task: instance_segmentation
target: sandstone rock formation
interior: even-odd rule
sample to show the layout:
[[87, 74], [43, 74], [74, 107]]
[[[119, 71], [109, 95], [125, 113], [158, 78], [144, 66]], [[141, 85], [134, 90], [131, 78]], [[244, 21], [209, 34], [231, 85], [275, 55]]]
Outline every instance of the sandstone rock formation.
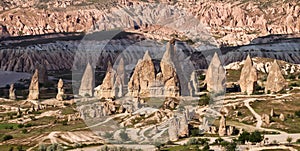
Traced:
[[97, 96], [99, 98], [114, 98], [116, 94], [115, 93], [115, 85], [114, 87], [116, 72], [113, 68], [110, 62], [109, 61], [106, 74], [103, 80], [102, 84], [95, 88], [95, 96]]
[[29, 87], [29, 91], [28, 100], [38, 100], [39, 98], [39, 73], [38, 69], [36, 69], [32, 77], [31, 82]]
[[221, 116], [219, 128], [218, 133], [220, 137], [225, 136], [227, 134], [226, 127], [226, 121], [225, 116]]
[[172, 58], [175, 54], [174, 45], [174, 41], [173, 44], [170, 40], [170, 42], [168, 42], [166, 50], [163, 56], [160, 64], [161, 70], [164, 86], [164, 94], [165, 96], [174, 97], [179, 96], [180, 89], [178, 76], [177, 75], [175, 66], [173, 62]]
[[129, 82], [128, 83], [128, 92], [130, 96], [138, 97], [143, 96], [150, 96], [150, 86], [154, 83], [155, 79], [155, 69], [152, 60], [148, 51], [147, 50], [143, 58], [144, 59], [140, 59], [137, 64], [131, 77]]
[[122, 97], [124, 95], [124, 91], [123, 89], [125, 88], [123, 88], [125, 84], [125, 66], [123, 58], [121, 58], [118, 65], [116, 72], [116, 79], [114, 84], [115, 90], [115, 95], [118, 97]]
[[264, 125], [269, 126], [270, 122], [271, 122], [270, 117], [268, 114], [263, 114], [262, 116], [262, 120]]
[[210, 92], [218, 93], [226, 91], [225, 90], [225, 84], [226, 76], [226, 72], [221, 62], [217, 53], [215, 53], [211, 61], [206, 73], [205, 83], [207, 84], [207, 90]]
[[249, 53], [247, 57], [247, 58], [244, 64], [244, 67], [242, 68], [239, 82], [242, 94], [243, 92], [247, 93], [249, 95], [253, 93], [254, 91], [255, 85], [257, 81], [257, 72], [255, 67], [253, 66], [252, 59], [251, 60]]
[[56, 99], [60, 101], [63, 101], [64, 97], [64, 87], [63, 89], [64, 85], [63, 80], [61, 79], [59, 79], [57, 87], [58, 91], [57, 96], [56, 94]]
[[172, 141], [177, 141], [179, 139], [178, 132], [178, 128], [179, 124], [177, 118], [172, 118], [169, 123], [169, 130], [168, 128], [169, 140]]
[[270, 117], [274, 117], [275, 115], [274, 109], [272, 108], [270, 113]]
[[229, 126], [227, 130], [227, 136], [229, 136], [233, 135], [235, 128], [234, 126]]
[[281, 113], [279, 117], [279, 118], [281, 121], [285, 121], [286, 120], [284, 114]]
[[281, 69], [278, 64], [276, 60], [274, 60], [274, 61], [269, 71], [269, 72], [265, 86], [265, 93], [276, 93], [284, 89], [285, 85], [286, 85], [285, 82], [286, 82], [281, 72]]
[[94, 82], [95, 84], [94, 79], [94, 72], [93, 68], [90, 63], [88, 63], [85, 70], [83, 75], [82, 77], [81, 84], [79, 90], [79, 95], [84, 96], [93, 96]]
[[14, 100], [16, 99], [15, 88], [14, 89], [14, 84], [12, 84], [10, 85], [9, 94], [9, 99]]
[[187, 116], [189, 116], [184, 112], [183, 116], [181, 117], [180, 117], [179, 121], [179, 125], [178, 136], [181, 137], [188, 137], [189, 135], [188, 120]]

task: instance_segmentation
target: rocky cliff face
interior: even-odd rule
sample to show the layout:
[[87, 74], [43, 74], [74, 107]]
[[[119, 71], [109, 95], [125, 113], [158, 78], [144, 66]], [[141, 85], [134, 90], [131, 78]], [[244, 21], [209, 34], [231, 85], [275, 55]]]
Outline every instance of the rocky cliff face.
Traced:
[[[277, 34], [298, 33], [300, 30], [300, 21], [299, 17], [300, 6], [297, 0], [287, 2], [277, 1], [218, 1], [213, 1], [186, 2], [180, 1], [176, 3], [169, 3], [170, 7], [160, 6], [155, 9], [151, 9], [156, 4], [152, 4], [135, 1], [127, 1], [91, 2], [84, 0], [79, 1], [65, 0], [47, 1], [49, 2], [32, 1], [25, 2], [18, 0], [13, 0], [13, 2], [9, 1], [4, 1], [2, 7], [3, 12], [1, 14], [0, 22], [7, 30], [10, 36], [27, 35], [33, 35], [58, 32], [76, 32], [83, 31], [100, 30], [122, 26], [127, 27], [146, 27], [150, 29], [157, 21], [163, 22], [185, 11], [191, 14], [198, 19], [199, 23], [203, 24], [202, 28], [209, 27], [212, 34], [221, 45], [238, 45], [247, 44], [258, 36], [262, 36], [270, 34]], [[162, 32], [168, 32], [168, 29], [164, 29]]]

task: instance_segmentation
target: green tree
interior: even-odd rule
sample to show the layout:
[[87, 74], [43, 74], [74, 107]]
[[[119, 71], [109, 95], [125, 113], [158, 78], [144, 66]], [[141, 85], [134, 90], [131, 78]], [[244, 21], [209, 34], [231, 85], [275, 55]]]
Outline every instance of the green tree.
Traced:
[[252, 133], [251, 133], [249, 137], [249, 141], [253, 143], [257, 143], [262, 141], [263, 139], [263, 137], [261, 133], [262, 132], [256, 131]]
[[292, 137], [288, 137], [286, 140], [289, 144], [290, 145], [293, 139]]
[[241, 144], [245, 144], [246, 141], [250, 141], [249, 140], [250, 133], [245, 131], [243, 133], [242, 132], [238, 138], [238, 140]]

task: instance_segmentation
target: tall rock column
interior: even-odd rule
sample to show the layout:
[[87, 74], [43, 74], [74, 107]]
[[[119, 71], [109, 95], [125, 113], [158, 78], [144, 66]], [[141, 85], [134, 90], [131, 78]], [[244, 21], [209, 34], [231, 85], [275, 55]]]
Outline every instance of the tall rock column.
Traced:
[[9, 94], [9, 99], [14, 100], [16, 99], [15, 91], [14, 84], [12, 84], [10, 85]]
[[225, 136], [227, 132], [226, 129], [226, 120], [224, 116], [222, 114], [219, 127], [219, 131], [218, 132], [220, 137], [223, 136]]
[[286, 84], [284, 83], [286, 82], [283, 76], [280, 68], [276, 60], [273, 62], [270, 69], [269, 68], [269, 72], [265, 86], [265, 93], [269, 93], [267, 92], [274, 93], [274, 92], [276, 93], [280, 91], [284, 88]]
[[94, 82], [95, 84], [94, 79], [94, 73], [93, 68], [89, 62], [86, 67], [85, 71], [82, 77], [81, 84], [79, 90], [79, 95], [84, 96], [93, 96]]
[[174, 43], [170, 42], [167, 45], [166, 51], [163, 56], [160, 64], [162, 76], [163, 81], [164, 85], [164, 95], [167, 97], [174, 97], [179, 96], [180, 89], [178, 76], [177, 75], [175, 66], [172, 60], [172, 58], [175, 52], [174, 49]]
[[257, 81], [257, 73], [256, 69], [253, 65], [252, 60], [249, 55], [248, 55], [245, 61], [243, 68], [242, 68], [239, 82], [241, 90], [241, 92], [244, 92], [248, 94], [249, 95], [253, 93], [254, 91], [255, 85]]
[[62, 79], [59, 79], [58, 86], [57, 85], [58, 91], [58, 92], [56, 96], [56, 99], [60, 101], [63, 101], [64, 97], [63, 99], [64, 93], [63, 84], [64, 86], [64, 84]]
[[220, 92], [224, 92], [225, 90], [226, 72], [221, 62], [217, 53], [215, 53], [213, 57], [207, 70], [206, 75], [205, 81], [207, 85], [207, 90], [210, 92], [218, 93]]
[[34, 74], [33, 74], [29, 88], [29, 92], [28, 99], [31, 100], [38, 100], [39, 98], [39, 73], [38, 69], [36, 69]]

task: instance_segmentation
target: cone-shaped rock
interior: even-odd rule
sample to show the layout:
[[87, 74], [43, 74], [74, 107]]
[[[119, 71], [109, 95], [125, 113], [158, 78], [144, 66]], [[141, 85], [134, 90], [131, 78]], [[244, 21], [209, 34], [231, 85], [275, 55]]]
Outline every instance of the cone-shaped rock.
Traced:
[[164, 89], [164, 95], [170, 97], [174, 97], [179, 96], [179, 92], [180, 90], [178, 77], [177, 75], [175, 66], [172, 60], [172, 58], [175, 52], [174, 51], [174, 43], [173, 45], [170, 41], [167, 46], [167, 48], [163, 56], [160, 64], [162, 76], [163, 77]]
[[12, 84], [10, 85], [9, 94], [9, 99], [14, 100], [16, 99], [15, 91], [14, 84]]
[[64, 97], [63, 99], [64, 95], [64, 88], [63, 90], [64, 84], [62, 79], [59, 79], [57, 89], [58, 87], [58, 92], [56, 96], [56, 99], [60, 101], [63, 101]]
[[207, 71], [205, 81], [207, 85], [207, 90], [210, 92], [216, 92], [214, 93], [224, 92], [225, 90], [225, 89], [226, 72], [221, 62], [217, 53], [215, 53], [211, 61]]
[[84, 96], [93, 96], [94, 82], [94, 73], [93, 68], [90, 63], [88, 63], [84, 73], [82, 77], [81, 83], [79, 91], [79, 95]]
[[38, 100], [39, 98], [39, 75], [38, 77], [39, 73], [38, 69], [36, 69], [34, 74], [33, 74], [29, 88], [29, 92], [28, 99], [31, 100]]
[[154, 65], [148, 51], [147, 50], [142, 60], [139, 60], [134, 70], [133, 74], [130, 79], [130, 80], [128, 83], [128, 90], [129, 96], [135, 96], [133, 97], [144, 96], [148, 96], [150, 95], [150, 91], [149, 89], [152, 84], [155, 80], [155, 70]]
[[285, 82], [286, 82], [283, 76], [280, 68], [276, 60], [274, 60], [269, 71], [269, 72], [266, 83], [265, 88], [265, 93], [271, 92], [271, 93], [275, 92], [276, 93], [282, 90], [285, 86]]
[[114, 86], [115, 81], [115, 77], [116, 73], [112, 66], [110, 62], [108, 62], [108, 65], [106, 74], [103, 80], [102, 84], [95, 88], [95, 96], [97, 96], [99, 98], [111, 98], [115, 97]]
[[242, 68], [239, 82], [241, 90], [241, 92], [249, 94], [252, 94], [254, 90], [256, 82], [257, 82], [257, 73], [256, 69], [253, 65], [252, 60], [249, 55], [248, 55], [245, 61], [243, 68]]

